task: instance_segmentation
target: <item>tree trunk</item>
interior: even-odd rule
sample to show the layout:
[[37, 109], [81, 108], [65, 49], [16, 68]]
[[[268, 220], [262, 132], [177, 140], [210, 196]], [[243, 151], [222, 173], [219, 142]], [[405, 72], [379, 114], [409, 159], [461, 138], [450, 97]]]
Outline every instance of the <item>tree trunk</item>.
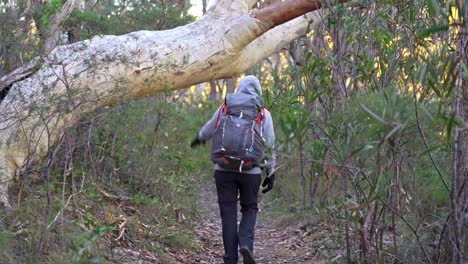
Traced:
[[250, 15], [248, 11], [255, 1], [251, 0], [218, 0], [199, 20], [185, 26], [163, 31], [139, 31], [120, 36], [101, 36], [69, 45], [56, 47], [44, 60], [38, 60], [8, 75], [0, 78], [0, 92], [6, 94], [0, 104], [0, 201], [8, 205], [7, 196], [7, 187], [15, 175], [35, 157], [44, 155], [50, 146], [56, 142], [66, 128], [80, 117], [82, 113], [93, 111], [101, 107], [127, 100], [149, 96], [168, 89], [176, 90], [211, 80], [236, 76], [268, 56], [281, 49], [291, 41], [305, 34], [307, 29], [312, 29], [322, 21], [322, 16], [316, 11], [305, 16], [303, 15], [320, 7], [320, 1], [298, 0], [282, 2]]
[[226, 79], [225, 80], [226, 92], [229, 93], [234, 93], [235, 91], [237, 78], [228, 78]]
[[205, 14], [206, 12], [207, 4], [207, 0], [202, 0], [202, 14]]
[[[63, 35], [62, 28], [63, 23], [67, 21], [71, 13], [79, 4], [80, 0], [68, 0], [63, 3], [60, 9], [57, 13], [52, 14], [46, 19], [47, 21], [43, 23], [42, 19], [36, 18], [35, 20], [35, 24], [39, 30], [43, 40], [43, 50], [46, 55], [53, 50], [56, 46], [62, 43], [61, 37], [62, 33]], [[33, 1], [32, 3], [35, 10], [39, 10], [43, 9], [50, 4], [50, 1]]]
[[468, 6], [465, 2], [464, 6], [460, 0], [460, 7], [465, 9], [461, 13], [465, 15], [462, 19], [464, 25], [461, 30], [459, 50], [461, 58], [460, 59], [458, 80], [457, 83], [457, 95], [455, 101], [454, 109], [460, 116], [463, 121], [461, 126], [456, 128], [454, 134], [454, 156], [452, 176], [452, 197], [451, 205], [452, 209], [451, 226], [452, 231], [451, 234], [453, 246], [452, 251], [454, 257], [453, 262], [459, 264], [468, 262], [468, 254], [467, 250], [468, 246], [468, 158], [468, 71], [466, 70], [468, 65], [468, 30], [467, 26]]
[[58, 13], [53, 15], [49, 20], [49, 23], [47, 32], [47, 36], [45, 40], [44, 47], [47, 54], [59, 44], [61, 40], [62, 30], [62, 25], [68, 18], [77, 5], [80, 0], [67, 0], [63, 5], [61, 9]]

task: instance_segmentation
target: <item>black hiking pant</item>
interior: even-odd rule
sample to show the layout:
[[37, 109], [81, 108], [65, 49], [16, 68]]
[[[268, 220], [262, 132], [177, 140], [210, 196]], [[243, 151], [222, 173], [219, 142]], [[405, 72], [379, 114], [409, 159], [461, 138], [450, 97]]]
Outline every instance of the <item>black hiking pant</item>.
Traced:
[[[238, 247], [247, 246], [253, 252], [254, 235], [256, 220], [258, 209], [258, 193], [261, 180], [261, 174], [246, 174], [242, 173], [221, 171], [215, 170], [214, 175], [217, 191], [218, 201], [222, 223], [222, 233], [225, 253], [223, 258], [225, 264], [236, 264], [238, 260]], [[239, 226], [237, 224], [237, 208], [238, 196], [240, 201], [242, 217]]]

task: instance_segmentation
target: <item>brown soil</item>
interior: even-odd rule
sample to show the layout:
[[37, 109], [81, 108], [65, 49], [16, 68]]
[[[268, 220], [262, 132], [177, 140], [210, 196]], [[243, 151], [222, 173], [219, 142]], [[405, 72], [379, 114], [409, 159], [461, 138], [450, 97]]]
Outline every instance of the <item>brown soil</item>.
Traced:
[[[336, 231], [332, 233], [332, 228], [325, 222], [321, 222], [313, 224], [304, 222], [300, 223], [288, 224], [282, 223], [277, 219], [268, 218], [265, 210], [260, 209], [256, 230], [256, 236], [254, 248], [257, 263], [262, 264], [297, 263], [337, 263], [344, 262], [342, 248], [337, 241]], [[165, 263], [199, 263], [203, 264], [214, 263], [222, 263], [223, 247], [221, 235], [221, 225], [214, 186], [207, 186], [202, 188], [200, 201], [201, 209], [200, 220], [197, 226], [195, 246], [193, 251], [187, 251], [171, 252], [172, 259]], [[240, 256], [240, 264], [242, 260]]]

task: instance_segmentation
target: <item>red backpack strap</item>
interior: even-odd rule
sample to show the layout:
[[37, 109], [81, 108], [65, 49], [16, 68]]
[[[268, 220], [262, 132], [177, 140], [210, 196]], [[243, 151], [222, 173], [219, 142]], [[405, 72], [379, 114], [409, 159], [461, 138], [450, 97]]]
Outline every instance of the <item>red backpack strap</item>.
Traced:
[[218, 127], [220, 116], [222, 111], [226, 116], [227, 108], [226, 103], [223, 103], [218, 109], [218, 114], [214, 128], [217, 129]]
[[257, 126], [261, 126], [261, 122], [264, 121], [266, 117], [265, 112], [265, 110], [262, 106], [262, 109], [261, 107], [259, 113], [256, 118], [256, 123], [259, 125]]
[[226, 95], [224, 102], [224, 104], [222, 105], [224, 105], [223, 109], [224, 111], [224, 115], [227, 115], [228, 109], [227, 101], [227, 97]]

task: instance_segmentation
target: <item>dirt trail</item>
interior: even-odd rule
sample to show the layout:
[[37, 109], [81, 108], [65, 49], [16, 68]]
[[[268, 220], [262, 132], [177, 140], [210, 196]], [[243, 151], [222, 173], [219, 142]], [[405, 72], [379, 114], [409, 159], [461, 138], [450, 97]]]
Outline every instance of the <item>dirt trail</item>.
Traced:
[[[282, 223], [277, 219], [269, 218], [266, 210], [262, 210], [262, 202], [259, 211], [255, 235], [254, 254], [258, 264], [278, 264], [289, 263], [294, 264], [305, 263], [310, 264], [341, 263], [345, 262], [343, 247], [344, 242], [336, 242], [343, 239], [337, 230], [341, 229], [326, 222], [312, 223], [310, 221]], [[221, 232], [221, 224], [214, 184], [202, 187], [199, 202], [200, 213], [195, 226], [195, 239], [192, 250], [161, 247], [165, 254], [156, 254], [151, 252], [119, 247], [113, 249], [113, 259], [120, 259], [118, 263], [161, 264], [218, 264], [223, 263], [223, 246]], [[242, 263], [241, 256], [239, 263]]]
[[[254, 247], [256, 260], [258, 264], [300, 263], [319, 263], [342, 262], [343, 258], [339, 248], [334, 242], [333, 234], [330, 227], [325, 223], [320, 223], [315, 225], [296, 223], [295, 225], [283, 226], [277, 221], [266, 217], [266, 212], [260, 208], [256, 229], [256, 237]], [[200, 222], [198, 223], [196, 239], [197, 243], [196, 252], [189, 253], [178, 263], [222, 263], [223, 247], [221, 235], [221, 225], [218, 206], [214, 186], [210, 185], [202, 188], [200, 203], [201, 211]], [[239, 263], [242, 263], [241, 257]]]

